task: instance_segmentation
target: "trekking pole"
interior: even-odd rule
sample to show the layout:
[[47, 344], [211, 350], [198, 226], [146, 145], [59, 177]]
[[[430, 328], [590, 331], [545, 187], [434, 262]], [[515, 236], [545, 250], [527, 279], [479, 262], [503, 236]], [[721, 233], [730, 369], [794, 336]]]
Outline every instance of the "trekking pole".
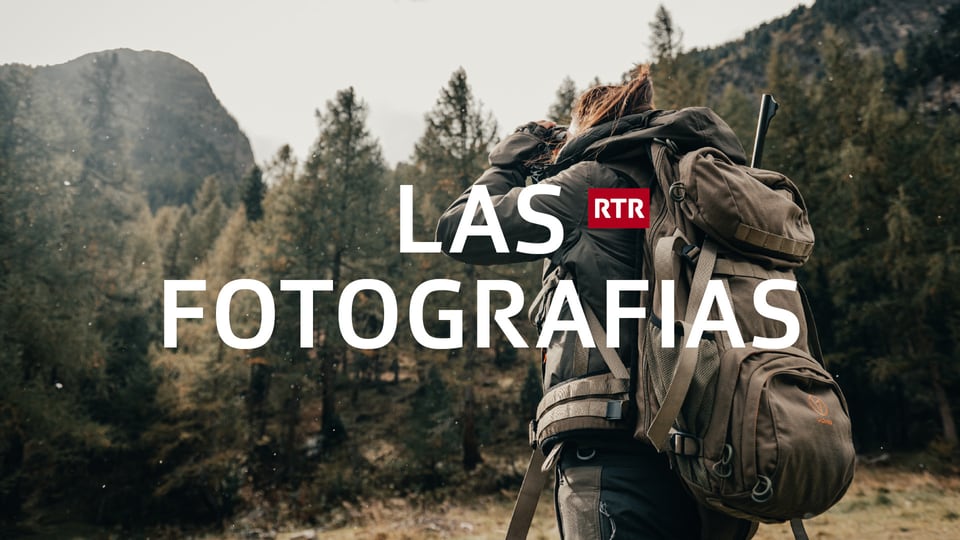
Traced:
[[775, 100], [771, 94], [762, 94], [761, 105], [754, 144], [753, 153], [750, 166], [755, 168], [760, 166], [765, 138], [770, 122], [777, 112], [779, 105]]

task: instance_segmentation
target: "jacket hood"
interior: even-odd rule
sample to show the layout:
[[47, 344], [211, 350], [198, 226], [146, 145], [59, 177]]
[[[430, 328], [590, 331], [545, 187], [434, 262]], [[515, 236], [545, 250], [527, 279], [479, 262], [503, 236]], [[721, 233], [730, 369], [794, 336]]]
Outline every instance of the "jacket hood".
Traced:
[[723, 152], [735, 163], [746, 164], [746, 157], [743, 147], [733, 130], [711, 109], [704, 107], [693, 107], [672, 111], [655, 110], [623, 117], [618, 121], [595, 126], [572, 138], [562, 149], [550, 173], [554, 174], [580, 161], [591, 160], [602, 161], [614, 161], [639, 152], [646, 154], [648, 145], [654, 138], [672, 140], [677, 146], [681, 154], [705, 147], [713, 147]]

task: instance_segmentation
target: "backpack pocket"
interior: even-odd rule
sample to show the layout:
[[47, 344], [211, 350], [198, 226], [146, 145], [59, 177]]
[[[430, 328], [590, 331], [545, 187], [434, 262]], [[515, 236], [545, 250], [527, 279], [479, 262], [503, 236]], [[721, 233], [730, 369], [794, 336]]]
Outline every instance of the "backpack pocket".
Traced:
[[803, 264], [813, 251], [814, 234], [808, 218], [806, 207], [798, 188], [785, 176], [777, 172], [737, 165], [719, 150], [707, 147], [686, 154], [680, 161], [679, 187], [670, 187], [685, 217], [709, 236], [728, 248], [745, 256], [763, 261], [770, 267], [794, 267]]
[[842, 497], [853, 478], [855, 458], [847, 406], [837, 384], [818, 362], [801, 350], [792, 348], [777, 351], [757, 349], [749, 345], [745, 348], [727, 350], [720, 362], [725, 366], [737, 365], [739, 374], [723, 387], [718, 387], [715, 411], [729, 410], [726, 421], [712, 425], [704, 436], [702, 456], [676, 456], [680, 473], [701, 476], [706, 472], [711, 476], [699, 496], [705, 503], [728, 513], [755, 520], [773, 522], [814, 516], [827, 510]]
[[[720, 361], [718, 346], [711, 333], [705, 333], [697, 348], [697, 366], [678, 419], [681, 429], [693, 432], [702, 432], [710, 424], [713, 411], [713, 405]], [[647, 394], [655, 398], [657, 404], [662, 401], [673, 379], [681, 349], [685, 338], [677, 333], [674, 337], [675, 346], [671, 348], [662, 347], [663, 330], [659, 319], [653, 318], [647, 326], [646, 338], [644, 343], [645, 351], [642, 357], [646, 365], [639, 372], [645, 374]]]

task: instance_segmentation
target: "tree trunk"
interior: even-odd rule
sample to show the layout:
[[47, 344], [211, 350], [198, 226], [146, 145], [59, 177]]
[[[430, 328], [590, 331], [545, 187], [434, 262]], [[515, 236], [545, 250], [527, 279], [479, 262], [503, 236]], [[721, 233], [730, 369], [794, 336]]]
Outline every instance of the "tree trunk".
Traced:
[[[464, 334], [463, 347], [458, 351], [462, 355], [463, 369], [463, 380], [465, 385], [463, 407], [463, 460], [464, 470], [469, 471], [475, 469], [478, 464], [484, 462], [480, 452], [480, 443], [476, 427], [476, 404], [473, 391], [477, 364], [475, 357], [478, 353], [476, 338], [475, 322], [477, 315], [475, 302], [469, 304], [472, 308], [465, 308], [464, 313]], [[465, 272], [466, 278], [464, 282], [467, 288], [464, 292], [469, 298], [476, 298], [476, 271], [474, 265], [466, 265]]]
[[[346, 437], [345, 429], [336, 411], [336, 397], [337, 361], [338, 349], [334, 347], [324, 346], [321, 351], [321, 371], [320, 375], [322, 386], [322, 403], [321, 426], [326, 448], [332, 446]], [[343, 292], [340, 284], [343, 260], [343, 249], [338, 247], [332, 262], [332, 279], [335, 290]]]
[[297, 473], [299, 459], [297, 444], [297, 434], [300, 421], [300, 415], [302, 396], [302, 386], [298, 383], [290, 386], [283, 404], [283, 413], [284, 429], [282, 445], [283, 459], [283, 468], [280, 477], [284, 481], [294, 477]]
[[465, 389], [463, 411], [463, 460], [464, 470], [469, 471], [475, 469], [477, 465], [484, 461], [480, 453], [479, 442], [476, 429], [475, 414], [476, 403], [474, 398], [472, 386], [468, 385]]
[[263, 438], [266, 428], [266, 401], [269, 394], [271, 373], [265, 359], [257, 357], [250, 360], [250, 380], [248, 392], [249, 420], [252, 439], [256, 442]]
[[321, 423], [326, 447], [331, 446], [346, 436], [343, 425], [336, 411], [337, 402], [335, 393], [336, 375], [336, 368], [333, 354], [329, 351], [324, 351], [321, 359], [322, 405]]
[[943, 386], [939, 365], [935, 362], [931, 364], [931, 380], [935, 398], [941, 418], [944, 438], [949, 445], [954, 449], [960, 447], [956, 425], [951, 406], [946, 392]]

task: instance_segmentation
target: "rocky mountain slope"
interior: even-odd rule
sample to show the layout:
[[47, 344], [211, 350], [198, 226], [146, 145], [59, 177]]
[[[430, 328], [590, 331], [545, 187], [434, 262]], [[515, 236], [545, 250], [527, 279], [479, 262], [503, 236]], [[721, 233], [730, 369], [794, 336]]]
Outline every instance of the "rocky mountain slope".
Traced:
[[[112, 131], [120, 140], [133, 175], [153, 207], [188, 203], [205, 178], [214, 174], [227, 201], [235, 200], [237, 184], [255, 163], [249, 141], [236, 122], [214, 95], [204, 75], [188, 62], [164, 52], [119, 49], [85, 55], [60, 65], [33, 67], [18, 65], [0, 66], [0, 79], [12, 77], [29, 78], [31, 87], [28, 122], [36, 127], [34, 133], [55, 151], [74, 152], [78, 144], [89, 137], [88, 125], [98, 93], [109, 92], [108, 99], [113, 112]], [[113, 63], [107, 87], [94, 81], [94, 68], [97, 62]]]

